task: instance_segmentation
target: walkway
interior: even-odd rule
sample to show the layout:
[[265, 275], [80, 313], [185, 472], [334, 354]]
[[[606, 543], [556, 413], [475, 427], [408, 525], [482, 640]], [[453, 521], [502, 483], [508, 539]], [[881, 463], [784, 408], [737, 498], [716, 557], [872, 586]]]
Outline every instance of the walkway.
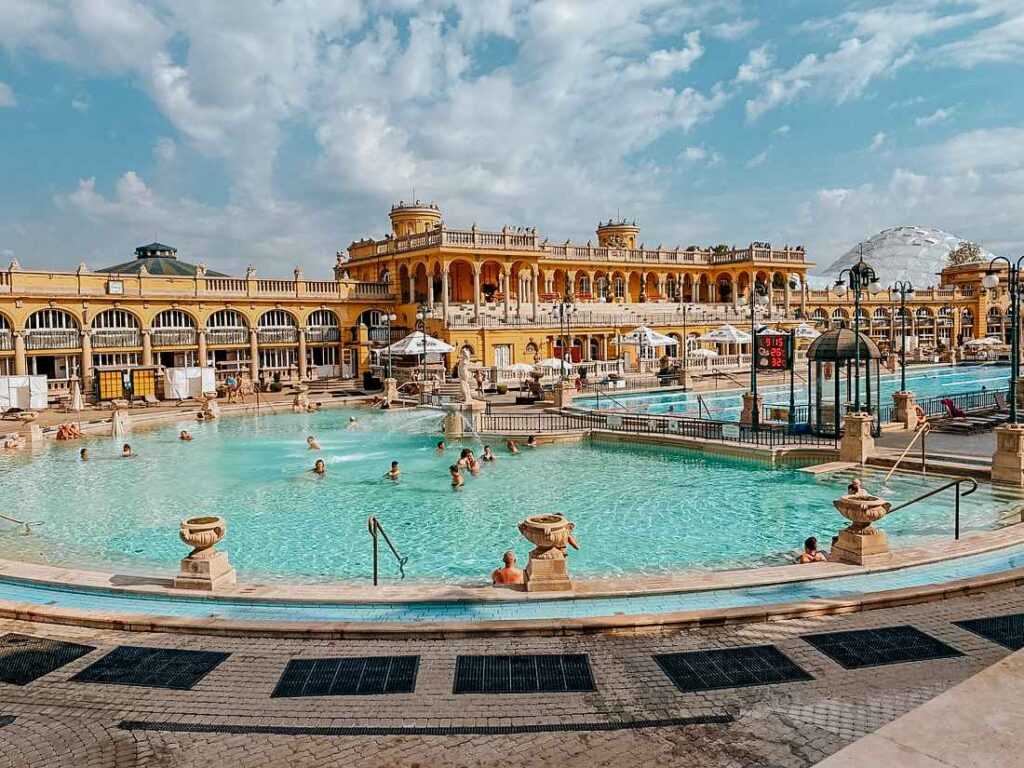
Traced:
[[[1024, 587], [918, 606], [886, 609], [859, 614], [718, 627], [667, 634], [387, 641], [267, 640], [136, 633], [0, 621], [0, 687], [0, 767], [199, 766], [476, 766], [502, 764], [529, 766], [810, 766], [1006, 657], [1007, 649], [953, 622], [1024, 612]], [[931, 660], [847, 669], [832, 658], [890, 646], [878, 641], [833, 645], [813, 644], [801, 636], [901, 626], [894, 636], [913, 641], [880, 661], [897, 662], [924, 648]], [[584, 654], [558, 663], [518, 660], [500, 678], [483, 675], [482, 663], [459, 655]], [[714, 657], [654, 660], [653, 655], [723, 650], [766, 645], [775, 647], [736, 663]], [[84, 645], [35, 648], [34, 652], [6, 632]], [[413, 655], [419, 660], [338, 664], [330, 659]], [[143, 646], [163, 652], [140, 660], [138, 651], [117, 650], [117, 663], [107, 656], [119, 646]], [[483, 685], [490, 693], [454, 693], [459, 666], [465, 687]], [[799, 682], [757, 684], [791, 672]], [[294, 660], [295, 681], [282, 685], [282, 675]], [[206, 652], [186, 659], [166, 655], [171, 651]], [[677, 688], [662, 668], [679, 671]], [[503, 685], [535, 692], [499, 693]], [[54, 651], [64, 655], [52, 664], [45, 663]], [[537, 687], [557, 688], [563, 692], [537, 693]]]

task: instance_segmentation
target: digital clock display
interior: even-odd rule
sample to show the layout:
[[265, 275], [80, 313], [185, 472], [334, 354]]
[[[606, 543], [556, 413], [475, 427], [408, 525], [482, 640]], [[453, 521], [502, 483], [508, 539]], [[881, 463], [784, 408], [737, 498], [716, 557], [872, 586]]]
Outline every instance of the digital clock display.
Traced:
[[788, 370], [790, 366], [790, 335], [775, 335], [758, 335], [757, 342], [757, 365], [759, 370], [780, 371]]

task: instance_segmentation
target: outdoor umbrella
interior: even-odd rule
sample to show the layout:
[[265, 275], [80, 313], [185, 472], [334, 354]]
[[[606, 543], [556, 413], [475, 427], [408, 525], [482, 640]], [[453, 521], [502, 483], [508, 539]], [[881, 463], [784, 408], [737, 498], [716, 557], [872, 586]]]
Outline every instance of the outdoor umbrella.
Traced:
[[820, 332], [817, 331], [811, 326], [806, 323], [801, 323], [796, 329], [796, 334], [797, 338], [806, 339], [814, 339], [821, 335]]
[[453, 350], [452, 346], [440, 340], [425, 334], [421, 331], [414, 331], [397, 342], [381, 350], [381, 352], [393, 355], [445, 354]]
[[83, 402], [82, 395], [79, 383], [76, 380], [72, 385], [70, 404], [70, 411], [79, 412], [83, 410]]
[[699, 341], [712, 342], [722, 344], [746, 344], [751, 342], [751, 335], [740, 330], [730, 324], [726, 324], [718, 328], [705, 334], [699, 338]]
[[646, 326], [641, 325], [628, 334], [621, 337], [620, 341], [622, 344], [646, 347], [664, 347], [676, 345], [678, 342], [676, 339], [654, 331]]

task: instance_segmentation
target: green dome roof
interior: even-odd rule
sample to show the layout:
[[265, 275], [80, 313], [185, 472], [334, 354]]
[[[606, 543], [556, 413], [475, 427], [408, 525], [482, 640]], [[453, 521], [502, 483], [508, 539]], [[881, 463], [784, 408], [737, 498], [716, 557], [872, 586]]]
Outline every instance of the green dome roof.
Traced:
[[[177, 259], [175, 248], [158, 242], [154, 242], [135, 248], [136, 260], [95, 270], [101, 273], [132, 274], [139, 274], [144, 265], [149, 274], [167, 276], [195, 276], [197, 272], [197, 266]], [[227, 277], [222, 273], [207, 269], [205, 274], [212, 277]]]

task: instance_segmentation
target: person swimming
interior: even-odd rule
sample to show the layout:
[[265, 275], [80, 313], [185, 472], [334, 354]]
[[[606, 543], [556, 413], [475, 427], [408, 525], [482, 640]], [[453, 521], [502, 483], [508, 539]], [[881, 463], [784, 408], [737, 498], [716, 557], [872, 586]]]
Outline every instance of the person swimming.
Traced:
[[492, 462], [496, 460], [496, 456], [494, 455], [492, 450], [489, 445], [484, 445], [483, 452], [481, 457], [481, 461]]
[[437, 443], [435, 451], [437, 455], [442, 455], [445, 451], [446, 445], [445, 447], [445, 442], [442, 440]]
[[464, 485], [464, 479], [462, 475], [458, 464], [452, 464], [449, 469], [451, 478], [451, 484], [454, 490]]
[[306, 439], [308, 450], [321, 450], [321, 446], [314, 436], [310, 435]]
[[312, 470], [312, 472], [323, 477], [326, 473], [326, 465], [323, 459], [317, 459]]
[[398, 461], [392, 461], [391, 464], [390, 470], [386, 473], [385, 478], [393, 480], [398, 480], [401, 474]]
[[512, 454], [518, 454], [519, 452], [516, 441], [512, 439], [508, 439], [506, 442], [506, 447], [508, 451]]
[[803, 553], [799, 557], [797, 562], [800, 564], [806, 564], [816, 562], [821, 562], [828, 561], [826, 555], [818, 549], [817, 538], [812, 536], [805, 540]]
[[179, 441], [191, 441], [192, 437], [190, 433], [186, 430], [182, 430], [179, 435]]
[[526, 447], [531, 448], [535, 448], [539, 445], [534, 435], [530, 435], [527, 440]]
[[126, 443], [123, 446], [121, 455], [123, 458], [134, 457], [135, 455], [130, 445]]
[[358, 422], [355, 416], [351, 416], [350, 415], [346, 429], [352, 429], [358, 426]]
[[847, 491], [848, 495], [863, 495], [868, 494], [859, 478], [854, 478], [848, 485]]
[[88, 450], [85, 448], [80, 449], [80, 461], [87, 461], [89, 458]]

